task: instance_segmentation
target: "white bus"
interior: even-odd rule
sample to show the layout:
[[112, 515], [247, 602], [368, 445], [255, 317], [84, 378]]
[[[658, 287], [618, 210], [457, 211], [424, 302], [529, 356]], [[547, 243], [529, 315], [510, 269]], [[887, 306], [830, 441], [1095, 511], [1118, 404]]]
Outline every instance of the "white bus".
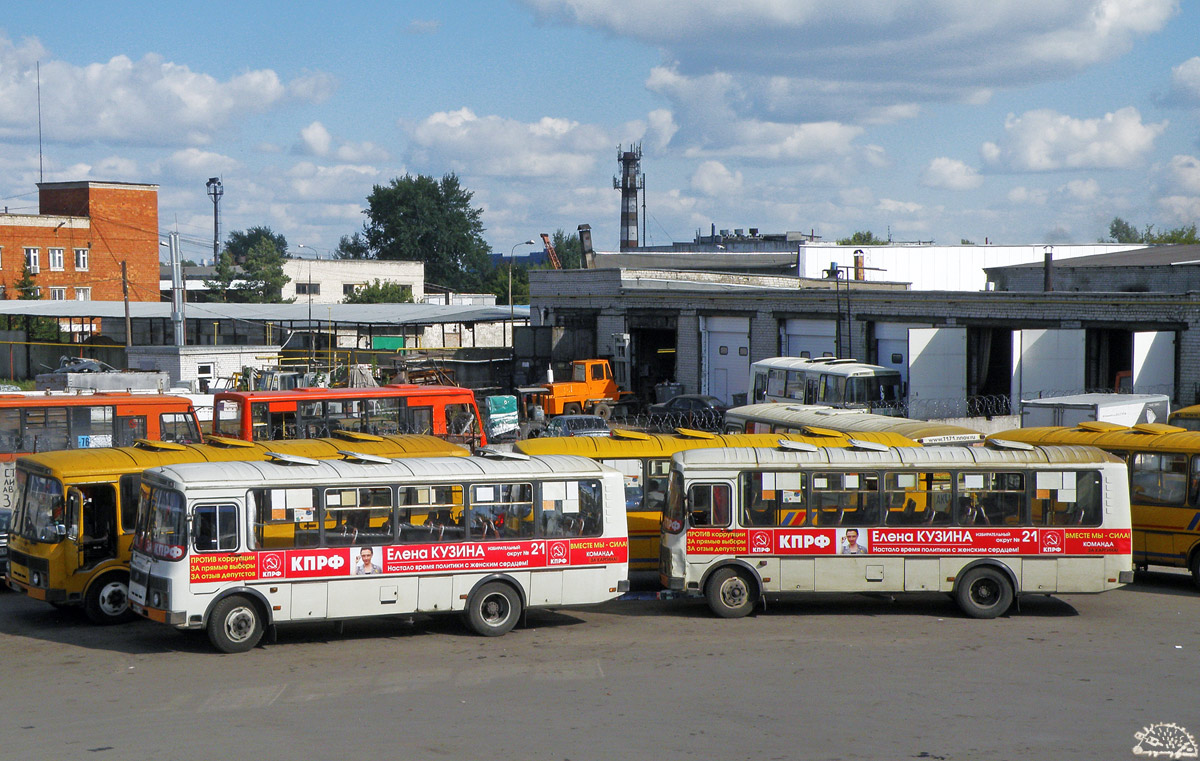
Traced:
[[897, 370], [859, 362], [855, 359], [782, 357], [775, 357], [752, 363], [748, 400], [752, 403], [773, 402], [793, 402], [859, 409], [886, 414], [899, 414], [904, 402], [904, 390], [901, 375]]
[[667, 589], [703, 592], [712, 611], [720, 617], [746, 616], [765, 595], [798, 592], [949, 592], [968, 616], [990, 619], [1007, 611], [1016, 594], [1098, 593], [1133, 581], [1128, 475], [1123, 461], [1096, 448], [991, 442], [985, 447], [894, 448], [874, 453], [834, 448], [800, 452], [781, 440], [779, 449], [690, 450], [673, 456], [660, 551], [660, 579]]
[[628, 589], [628, 548], [622, 475], [589, 459], [575, 456], [416, 458], [402, 461], [350, 453], [345, 461], [319, 461], [290, 456], [275, 461], [183, 464], [150, 469], [144, 475], [131, 563], [130, 599], [135, 612], [180, 629], [204, 629], [215, 648], [227, 653], [253, 649], [267, 627], [290, 622], [429, 612], [461, 611], [473, 630], [488, 637], [507, 633], [526, 609], [606, 602]]
[[898, 434], [924, 446], [981, 444], [985, 438], [983, 433], [966, 427], [945, 423], [874, 414], [867, 411], [781, 403], [762, 403], [731, 408], [725, 412], [724, 427], [725, 433], [803, 433], [813, 431], [830, 430], [842, 433], [873, 432]]

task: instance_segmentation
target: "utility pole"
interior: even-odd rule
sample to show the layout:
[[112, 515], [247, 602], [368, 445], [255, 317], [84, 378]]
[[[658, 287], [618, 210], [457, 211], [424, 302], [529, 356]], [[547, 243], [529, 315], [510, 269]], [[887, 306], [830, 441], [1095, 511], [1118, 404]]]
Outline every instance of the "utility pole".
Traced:
[[127, 262], [123, 260], [121, 264], [122, 285], [123, 293], [125, 325], [125, 332], [126, 364], [129, 365], [129, 358], [128, 354], [132, 346], [131, 320], [127, 271]]

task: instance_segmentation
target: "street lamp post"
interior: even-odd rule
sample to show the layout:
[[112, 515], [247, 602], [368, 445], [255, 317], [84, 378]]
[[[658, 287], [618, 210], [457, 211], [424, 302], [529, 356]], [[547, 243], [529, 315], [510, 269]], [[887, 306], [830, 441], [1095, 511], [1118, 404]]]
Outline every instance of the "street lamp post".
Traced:
[[513, 260], [515, 256], [515, 248], [524, 245], [535, 245], [535, 241], [531, 239], [521, 243], [515, 244], [510, 251], [510, 255], [508, 271], [508, 297], [510, 309], [510, 329], [515, 320], [515, 313], [512, 289], [512, 276]]
[[[308, 337], [310, 345], [310, 366], [315, 364], [315, 337], [312, 328], [312, 267], [310, 258], [308, 269], [308, 282], [307, 286], [308, 306]], [[317, 258], [319, 258], [319, 252], [314, 248], [305, 244], [298, 244], [297, 248], [306, 248], [314, 252]]]
[[216, 266], [218, 262], [219, 252], [219, 201], [223, 194], [223, 186], [219, 177], [212, 177], [206, 182], [207, 193], [210, 197], [214, 205], [214, 220], [213, 265]]

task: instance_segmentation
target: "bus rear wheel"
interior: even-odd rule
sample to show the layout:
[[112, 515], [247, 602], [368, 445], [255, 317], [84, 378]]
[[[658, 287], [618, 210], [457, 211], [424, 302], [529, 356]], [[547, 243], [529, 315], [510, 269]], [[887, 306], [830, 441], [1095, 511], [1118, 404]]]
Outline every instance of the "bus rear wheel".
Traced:
[[724, 618], [734, 618], [743, 617], [750, 613], [753, 607], [753, 601], [751, 593], [752, 585], [744, 573], [732, 568], [724, 568], [715, 572], [708, 580], [705, 590], [706, 598], [710, 608], [717, 616]]
[[467, 606], [467, 622], [470, 628], [479, 635], [493, 637], [505, 634], [514, 627], [521, 613], [521, 602], [515, 591], [509, 585], [498, 582], [491, 582], [480, 587], [471, 597]]
[[956, 591], [956, 601], [960, 608], [970, 617], [982, 619], [992, 619], [1006, 612], [1013, 602], [1013, 588], [1007, 577], [999, 570], [988, 567], [979, 567], [970, 570], [962, 578]]
[[88, 590], [84, 603], [84, 609], [89, 621], [99, 625], [111, 625], [131, 620], [133, 614], [129, 606], [128, 591], [129, 580], [126, 573], [109, 573], [96, 580]]
[[1196, 550], [1190, 559], [1189, 568], [1192, 575], [1193, 583], [1198, 587], [1200, 587], [1200, 550]]
[[237, 653], [249, 651], [256, 646], [261, 639], [264, 629], [262, 617], [255, 603], [244, 596], [235, 595], [223, 599], [216, 604], [208, 620], [207, 633], [210, 641], [215, 648], [225, 653]]

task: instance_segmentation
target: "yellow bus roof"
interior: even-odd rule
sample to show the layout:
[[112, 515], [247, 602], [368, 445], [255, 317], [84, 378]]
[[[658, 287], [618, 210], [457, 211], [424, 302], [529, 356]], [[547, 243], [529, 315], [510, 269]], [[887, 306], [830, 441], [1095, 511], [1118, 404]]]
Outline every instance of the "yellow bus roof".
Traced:
[[992, 434], [988, 438], [1039, 444], [1071, 444], [1095, 446], [1108, 450], [1124, 450], [1200, 453], [1200, 432], [1158, 424], [1140, 424], [1133, 427], [1117, 426], [1086, 421], [1074, 427], [1064, 427], [1058, 426], [1015, 429]]
[[1177, 417], [1182, 418], [1200, 418], [1200, 404], [1196, 404], [1179, 408], [1171, 412], [1167, 420], [1171, 420]]
[[726, 447], [774, 447], [780, 439], [804, 442], [819, 447], [848, 448], [855, 439], [894, 447], [914, 447], [918, 444], [898, 434], [882, 432], [869, 432], [845, 434], [830, 431], [828, 435], [811, 435], [776, 433], [764, 434], [712, 434], [710, 438], [683, 434], [644, 434], [636, 438], [608, 437], [548, 437], [523, 440], [514, 444], [515, 451], [530, 455], [555, 454], [575, 454], [599, 459], [629, 457], [669, 457], [677, 452], [688, 450]]
[[259, 442], [246, 446], [240, 441], [238, 445], [204, 444], [179, 445], [167, 442], [161, 447], [150, 441], [130, 447], [65, 450], [21, 456], [17, 462], [51, 472], [64, 479], [75, 481], [141, 471], [148, 468], [179, 463], [266, 460], [268, 451], [320, 460], [340, 458], [339, 450], [395, 458], [451, 456], [469, 456], [470, 452], [465, 448], [430, 435], [398, 435], [382, 437], [330, 438]]

